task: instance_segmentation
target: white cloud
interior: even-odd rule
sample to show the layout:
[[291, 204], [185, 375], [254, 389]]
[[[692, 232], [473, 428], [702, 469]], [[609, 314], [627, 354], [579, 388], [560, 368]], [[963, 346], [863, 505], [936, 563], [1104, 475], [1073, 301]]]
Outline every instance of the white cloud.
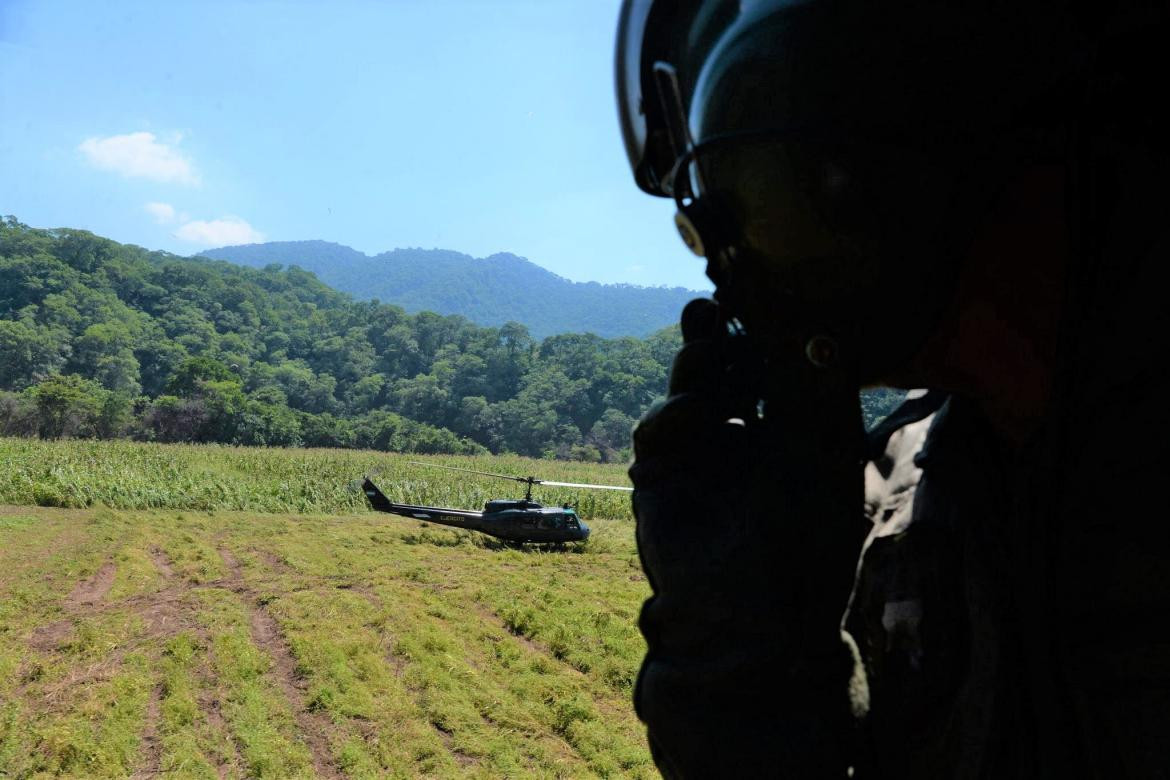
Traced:
[[174, 235], [181, 240], [213, 246], [222, 246], [264, 242], [265, 238], [264, 234], [256, 230], [247, 222], [239, 217], [229, 216], [209, 221], [195, 220], [181, 225]]
[[252, 227], [247, 221], [235, 216], [227, 216], [212, 220], [191, 220], [187, 212], [179, 212], [170, 203], [156, 202], [145, 203], [143, 209], [151, 215], [159, 225], [178, 225], [172, 235], [184, 241], [213, 246], [235, 245], [261, 242], [265, 240], [264, 234]]
[[144, 209], [154, 217], [159, 224], [169, 224], [176, 221], [176, 211], [170, 204], [158, 202], [151, 202], [144, 205]]
[[188, 185], [199, 184], [199, 177], [192, 163], [172, 146], [158, 141], [152, 132], [137, 132], [103, 138], [91, 137], [82, 142], [78, 148], [92, 165], [99, 169], [115, 172], [127, 178], [144, 178], [161, 182], [175, 182]]

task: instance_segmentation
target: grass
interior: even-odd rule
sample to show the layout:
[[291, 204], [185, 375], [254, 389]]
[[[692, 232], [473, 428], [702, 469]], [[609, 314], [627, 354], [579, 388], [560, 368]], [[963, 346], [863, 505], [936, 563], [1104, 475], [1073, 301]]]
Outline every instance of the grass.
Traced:
[[[593, 515], [590, 543], [560, 552], [506, 549], [476, 535], [367, 512], [347, 489], [332, 489], [330, 479], [380, 467], [405, 498], [472, 506], [464, 497], [508, 495], [495, 483], [409, 467], [404, 456], [79, 442], [48, 444], [0, 440], [0, 503], [25, 505], [0, 507], [0, 776], [173, 777], [648, 777], [656, 774], [630, 703], [632, 681], [644, 647], [634, 621], [648, 589], [637, 562], [630, 522]], [[501, 459], [442, 459], [446, 463], [573, 481], [622, 482], [621, 469]], [[220, 475], [218, 487], [228, 506], [204, 505], [211, 493], [185, 470]], [[306, 477], [314, 490], [282, 493], [271, 486]], [[77, 508], [33, 507], [35, 495], [60, 497]], [[26, 480], [49, 469], [59, 475], [50, 487]], [[149, 486], [169, 469], [183, 478]], [[291, 508], [298, 501], [311, 501], [311, 513]]]
[[[550, 480], [629, 486], [624, 466], [529, 459], [517, 456], [417, 456], [367, 451], [245, 448], [214, 445], [163, 445], [120, 441], [72, 440], [51, 442], [0, 437], [0, 504], [50, 506], [72, 508], [103, 506], [119, 509], [158, 509], [347, 514], [366, 511], [365, 500], [354, 481], [369, 473], [392, 501], [479, 508], [489, 499], [523, 495], [523, 485], [496, 479], [411, 465], [410, 461], [422, 461], [520, 476], [532, 475]], [[628, 492], [536, 487], [533, 497], [547, 504], [573, 502], [584, 518], [631, 519]]]

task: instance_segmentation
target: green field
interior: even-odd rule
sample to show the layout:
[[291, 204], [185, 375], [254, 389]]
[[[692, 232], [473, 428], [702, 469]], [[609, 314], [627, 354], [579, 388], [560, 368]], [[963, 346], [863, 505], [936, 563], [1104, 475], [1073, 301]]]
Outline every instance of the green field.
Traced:
[[[0, 504], [85, 508], [211, 510], [341, 514], [367, 511], [365, 500], [355, 481], [368, 472], [392, 501], [480, 508], [487, 499], [523, 495], [523, 486], [507, 481], [416, 466], [410, 461], [422, 461], [520, 476], [532, 475], [558, 481], [629, 486], [624, 466], [533, 459], [515, 456], [423, 456], [364, 451], [229, 447], [218, 445], [155, 445], [121, 441], [45, 441], [0, 437]], [[534, 497], [546, 504], [574, 502], [582, 518], [632, 519], [628, 492], [550, 488], [537, 490]]]
[[[636, 559], [626, 493], [546, 492], [545, 502], [576, 500], [595, 531], [588, 544], [562, 551], [507, 549], [473, 534], [367, 512], [349, 481], [370, 470], [396, 499], [467, 506], [514, 493], [510, 484], [408, 465], [408, 456], [353, 452], [262, 450], [91, 442], [47, 443], [0, 438], [0, 626], [0, 776], [347, 777], [654, 776], [643, 733], [630, 705], [631, 685], [644, 647], [634, 622], [648, 588]], [[439, 462], [563, 480], [626, 484], [622, 468], [500, 458], [435, 458]]]

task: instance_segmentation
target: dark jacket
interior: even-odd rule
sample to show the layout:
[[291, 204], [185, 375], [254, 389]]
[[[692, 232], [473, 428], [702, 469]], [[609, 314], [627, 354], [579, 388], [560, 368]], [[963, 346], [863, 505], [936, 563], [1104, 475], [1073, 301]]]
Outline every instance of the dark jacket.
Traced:
[[1023, 448], [1006, 447], [993, 433], [974, 406], [954, 397], [934, 416], [900, 429], [866, 473], [867, 514], [875, 525], [865, 546], [845, 626], [861, 648], [869, 682], [870, 710], [864, 727], [867, 775], [882, 778], [1165, 777], [1170, 770], [1170, 597], [1167, 522], [1162, 518], [1156, 470], [1165, 473], [1165, 455], [1156, 449], [1139, 450], [1141, 438], [1166, 427], [1159, 394], [1145, 393], [1151, 403], [1115, 398], [1083, 426], [1075, 448], [1053, 448], [1047, 433]]
[[[1165, 164], [1135, 137], [1117, 138], [1102, 153], [1094, 199], [1082, 221], [1081, 257], [1068, 282], [1061, 354], [1051, 403], [1042, 425], [1023, 446], [1005, 446], [973, 404], [953, 397], [937, 415], [914, 462], [920, 469], [909, 515], [879, 516], [863, 556], [846, 625], [863, 650], [872, 704], [865, 729], [877, 777], [1060, 777], [1170, 777], [1170, 527], [1166, 499], [1170, 398], [1165, 362], [1170, 358], [1170, 325], [1161, 275], [1170, 251], [1164, 228], [1170, 210], [1164, 190]], [[908, 436], [890, 441], [893, 457], [904, 463]]]

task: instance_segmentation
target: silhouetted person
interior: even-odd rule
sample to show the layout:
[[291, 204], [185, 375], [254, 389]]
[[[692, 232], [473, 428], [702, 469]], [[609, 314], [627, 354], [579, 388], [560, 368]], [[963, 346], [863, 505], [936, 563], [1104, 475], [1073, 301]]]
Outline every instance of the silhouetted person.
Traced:
[[[1170, 526], [1163, 504], [1170, 420], [1163, 268], [1167, 263], [1167, 133], [1159, 107], [1167, 10], [1159, 6], [931, 2], [660, 0], [624, 4], [618, 33], [617, 76], [622, 129], [638, 186], [676, 201], [681, 236], [706, 262], [719, 301], [689, 304], [667, 398], [635, 430], [634, 498], [640, 553], [654, 592], [640, 620], [649, 648], [634, 694], [658, 766], [670, 777], [1148, 777], [1170, 773]], [[857, 391], [871, 384], [926, 389], [867, 435], [862, 429]]]

